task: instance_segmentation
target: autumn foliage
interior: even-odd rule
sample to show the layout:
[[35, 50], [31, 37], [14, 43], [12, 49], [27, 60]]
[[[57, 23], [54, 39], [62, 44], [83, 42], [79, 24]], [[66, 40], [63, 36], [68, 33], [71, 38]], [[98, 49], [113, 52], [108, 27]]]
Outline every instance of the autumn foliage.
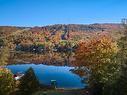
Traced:
[[0, 68], [0, 95], [10, 95], [10, 93], [12, 93], [14, 91], [15, 87], [15, 81], [13, 77], [13, 75], [10, 70], [9, 70], [5, 68]]
[[81, 41], [79, 42], [79, 46], [76, 52], [76, 57], [77, 63], [83, 65], [87, 66], [91, 66], [91, 64], [93, 68], [94, 65], [98, 65], [105, 64], [111, 62], [112, 57], [114, 57], [118, 50], [117, 43], [107, 34], [102, 33], [95, 37], [87, 40]]

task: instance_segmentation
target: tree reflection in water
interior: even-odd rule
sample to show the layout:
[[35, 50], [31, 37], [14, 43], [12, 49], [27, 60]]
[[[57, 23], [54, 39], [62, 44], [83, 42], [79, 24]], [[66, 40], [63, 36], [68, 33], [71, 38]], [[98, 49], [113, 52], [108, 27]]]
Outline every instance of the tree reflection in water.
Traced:
[[14, 52], [10, 54], [12, 55], [11, 56], [9, 60], [10, 63], [8, 64], [21, 64], [19, 63], [24, 64], [22, 63], [26, 64], [25, 63], [29, 64], [27, 63], [32, 64], [30, 63], [39, 64], [51, 65], [58, 66], [65, 66], [74, 67], [74, 68], [70, 70], [73, 73], [77, 75], [81, 78], [83, 83], [88, 84], [89, 75], [89, 71], [87, 70], [88, 69], [82, 66], [79, 66], [79, 63], [78, 65], [75, 59], [75, 53], [73, 52], [64, 53], [52, 52], [48, 52], [41, 54], [28, 53], [24, 52]]
[[11, 52], [11, 57], [9, 59], [9, 64], [13, 64], [28, 63], [43, 64], [49, 65], [53, 65], [66, 66], [75, 66], [75, 61], [74, 54], [75, 56], [74, 52], [63, 53], [53, 52], [48, 52], [41, 54], [28, 53], [24, 52], [13, 52], [12, 54]]

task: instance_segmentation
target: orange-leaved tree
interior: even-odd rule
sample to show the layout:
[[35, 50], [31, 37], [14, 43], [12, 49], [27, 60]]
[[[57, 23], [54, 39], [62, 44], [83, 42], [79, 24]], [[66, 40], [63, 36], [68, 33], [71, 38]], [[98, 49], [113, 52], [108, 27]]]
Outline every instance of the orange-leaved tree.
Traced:
[[87, 40], [81, 41], [79, 43], [78, 48], [76, 52], [76, 57], [75, 55], [77, 63], [84, 66], [88, 66], [91, 69], [95, 68], [108, 63], [111, 63], [113, 58], [114, 58], [118, 51], [118, 47], [116, 42], [107, 34], [99, 34], [99, 35], [93, 38]]
[[93, 94], [91, 95], [102, 95], [102, 93], [104, 93], [103, 95], [111, 95], [109, 94], [111, 90], [108, 89], [114, 84], [119, 76], [118, 73], [120, 69], [119, 62], [117, 60], [117, 54], [118, 50], [119, 50], [116, 42], [107, 34], [99, 34], [99, 35], [90, 39], [83, 41], [79, 42], [78, 48], [75, 55], [77, 64], [79, 64], [81, 66], [86, 66], [89, 70], [90, 68], [91, 72], [89, 82], [91, 87], [90, 87], [92, 91], [89, 91]]

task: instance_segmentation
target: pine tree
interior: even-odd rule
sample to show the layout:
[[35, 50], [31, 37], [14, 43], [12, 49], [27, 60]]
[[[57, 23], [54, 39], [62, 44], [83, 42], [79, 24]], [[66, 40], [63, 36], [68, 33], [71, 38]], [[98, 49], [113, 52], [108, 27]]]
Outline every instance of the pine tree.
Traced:
[[22, 78], [20, 82], [21, 82], [20, 86], [19, 87], [20, 91], [20, 95], [30, 95], [38, 90], [39, 86], [39, 83], [32, 68], [29, 68], [26, 72], [24, 76]]
[[124, 64], [123, 62], [122, 69], [120, 76], [120, 77], [117, 81], [113, 86], [114, 90], [112, 95], [127, 95], [127, 62], [125, 62]]

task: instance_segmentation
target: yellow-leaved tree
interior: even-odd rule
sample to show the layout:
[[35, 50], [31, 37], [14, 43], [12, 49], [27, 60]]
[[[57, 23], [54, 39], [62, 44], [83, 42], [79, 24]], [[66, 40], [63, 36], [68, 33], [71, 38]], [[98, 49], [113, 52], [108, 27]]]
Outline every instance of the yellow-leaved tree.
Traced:
[[114, 60], [112, 60], [116, 55], [118, 51], [118, 47], [116, 42], [107, 34], [102, 34], [98, 35], [98, 36], [91, 39], [79, 42], [78, 49], [76, 51], [76, 60], [78, 63], [79, 64], [84, 66], [88, 66], [88, 68], [93, 69], [99, 66], [107, 64], [112, 62]]
[[[92, 91], [90, 92], [95, 93], [92, 95], [97, 95], [95, 94], [101, 95], [103, 92], [103, 95], [105, 95], [104, 93], [107, 89], [110, 84], [111, 86], [111, 83], [114, 83], [118, 75], [120, 65], [119, 67], [119, 65], [117, 61], [117, 53], [119, 49], [118, 48], [117, 44], [108, 34], [104, 33], [102, 33], [97, 36], [87, 40], [79, 42], [78, 48], [75, 55], [77, 64], [79, 64], [81, 66], [86, 66], [92, 72], [90, 78], [89, 82], [92, 89]], [[107, 92], [106, 94], [108, 95]]]

